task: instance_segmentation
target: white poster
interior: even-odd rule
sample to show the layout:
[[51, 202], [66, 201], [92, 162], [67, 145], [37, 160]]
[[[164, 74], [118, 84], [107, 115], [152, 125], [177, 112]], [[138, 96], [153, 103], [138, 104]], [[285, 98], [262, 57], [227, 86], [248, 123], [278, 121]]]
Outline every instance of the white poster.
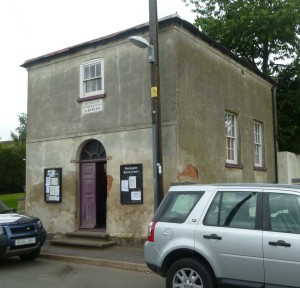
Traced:
[[129, 176], [129, 188], [132, 189], [136, 189], [136, 178], [138, 177], [134, 176]]
[[134, 201], [141, 201], [141, 191], [132, 191], [131, 194], [131, 200]]
[[122, 180], [121, 183], [121, 191], [124, 192], [128, 192], [129, 190], [129, 185], [128, 180]]

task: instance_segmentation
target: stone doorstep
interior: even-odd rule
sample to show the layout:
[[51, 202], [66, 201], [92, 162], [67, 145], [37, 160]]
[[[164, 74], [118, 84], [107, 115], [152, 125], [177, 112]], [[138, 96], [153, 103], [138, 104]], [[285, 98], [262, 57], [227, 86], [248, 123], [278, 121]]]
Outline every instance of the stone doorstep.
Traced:
[[66, 235], [62, 235], [61, 237], [50, 240], [49, 243], [52, 245], [59, 245], [70, 246], [85, 247], [104, 248], [113, 246], [117, 244], [117, 241], [110, 238], [109, 234], [101, 232], [78, 231], [74, 232], [66, 233]]
[[144, 244], [147, 238], [143, 236], [144, 237], [138, 238], [134, 238], [132, 234], [127, 233], [119, 234], [109, 234], [105, 232], [99, 231], [77, 231], [73, 232], [69, 232], [65, 234], [53, 235], [48, 235], [48, 240], [51, 245], [59, 245], [83, 247], [94, 247], [101, 248], [110, 247], [116, 245], [116, 246], [131, 247], [143, 247]]
[[71, 239], [66, 238], [64, 239], [59, 239], [51, 240], [49, 241], [51, 245], [59, 245], [70, 246], [85, 247], [104, 248], [115, 246], [117, 243], [117, 242], [113, 240], [103, 241], [94, 239], [81, 239], [77, 238]]
[[110, 235], [108, 233], [102, 232], [97, 232], [81, 231], [78, 231], [74, 232], [69, 232], [64, 235], [68, 238], [74, 237], [81, 238], [79, 237], [85, 238], [89, 238], [106, 239], [110, 239]]

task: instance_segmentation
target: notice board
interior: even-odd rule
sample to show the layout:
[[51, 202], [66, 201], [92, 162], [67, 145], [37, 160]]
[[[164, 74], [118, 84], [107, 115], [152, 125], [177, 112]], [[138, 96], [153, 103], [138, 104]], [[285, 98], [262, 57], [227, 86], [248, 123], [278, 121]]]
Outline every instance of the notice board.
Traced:
[[47, 202], [60, 203], [62, 200], [62, 168], [49, 168], [44, 170], [44, 200]]
[[143, 202], [143, 168], [142, 164], [129, 164], [125, 165], [120, 165], [120, 199], [122, 204], [142, 204]]

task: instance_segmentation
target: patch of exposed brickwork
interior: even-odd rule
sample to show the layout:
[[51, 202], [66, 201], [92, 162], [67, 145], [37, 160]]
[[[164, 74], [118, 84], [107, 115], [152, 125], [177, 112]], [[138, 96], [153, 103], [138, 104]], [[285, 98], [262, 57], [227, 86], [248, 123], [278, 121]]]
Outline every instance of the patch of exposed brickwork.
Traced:
[[113, 178], [111, 175], [107, 175], [107, 192], [110, 192], [111, 188], [112, 188]]
[[198, 172], [196, 168], [191, 164], [190, 164], [181, 172], [182, 173], [178, 172], [177, 177], [178, 182], [196, 182], [198, 179]]

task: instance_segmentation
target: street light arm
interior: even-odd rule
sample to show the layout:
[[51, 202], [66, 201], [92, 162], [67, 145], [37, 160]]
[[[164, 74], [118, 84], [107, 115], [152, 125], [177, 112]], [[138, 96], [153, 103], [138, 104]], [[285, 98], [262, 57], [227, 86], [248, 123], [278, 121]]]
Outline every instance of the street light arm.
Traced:
[[131, 42], [136, 46], [140, 48], [149, 48], [150, 46], [150, 45], [147, 40], [142, 37], [138, 36], [133, 36], [129, 37], [130, 42]]
[[147, 40], [142, 37], [138, 36], [131, 36], [130, 38], [129, 36], [129, 41], [135, 45], [136, 46], [140, 48], [148, 48], [148, 62], [150, 63], [154, 63], [155, 61], [155, 54], [154, 45], [150, 45]]

